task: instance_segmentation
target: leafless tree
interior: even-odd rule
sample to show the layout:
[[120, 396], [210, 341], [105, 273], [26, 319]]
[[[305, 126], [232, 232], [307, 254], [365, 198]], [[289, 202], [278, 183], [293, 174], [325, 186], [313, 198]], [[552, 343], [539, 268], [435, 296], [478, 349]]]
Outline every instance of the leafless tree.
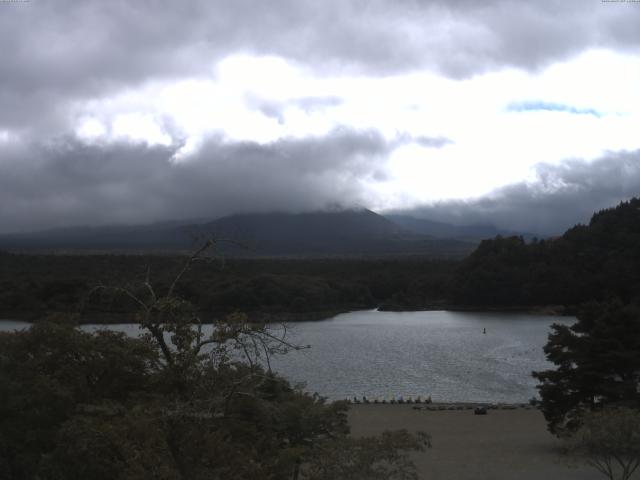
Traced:
[[[218, 259], [213, 253], [218, 242], [214, 239], [207, 239], [199, 248], [189, 255], [164, 292], [160, 292], [153, 284], [149, 268], [145, 277], [139, 284], [128, 286], [98, 285], [91, 292], [106, 291], [129, 298], [137, 307], [136, 318], [147, 339], [156, 344], [160, 351], [162, 362], [167, 369], [176, 371], [178, 375], [184, 375], [188, 368], [206, 355], [214, 366], [218, 369], [243, 361], [249, 367], [247, 375], [253, 380], [262, 375], [272, 373], [271, 356], [310, 347], [297, 345], [288, 340], [288, 327], [283, 323], [252, 322], [245, 313], [234, 313], [209, 321], [210, 333], [205, 334], [203, 317], [195, 305], [177, 293], [177, 288], [186, 273], [198, 262], [207, 262]], [[228, 404], [232, 396], [250, 394], [242, 391], [245, 375], [227, 389], [224, 403]], [[247, 380], [246, 384], [255, 385], [255, 381]]]
[[570, 451], [574, 454], [586, 458], [587, 463], [599, 471], [610, 480], [629, 480], [640, 465], [640, 410], [626, 407], [607, 407], [602, 410], [585, 413], [582, 419], [582, 427], [569, 439]]

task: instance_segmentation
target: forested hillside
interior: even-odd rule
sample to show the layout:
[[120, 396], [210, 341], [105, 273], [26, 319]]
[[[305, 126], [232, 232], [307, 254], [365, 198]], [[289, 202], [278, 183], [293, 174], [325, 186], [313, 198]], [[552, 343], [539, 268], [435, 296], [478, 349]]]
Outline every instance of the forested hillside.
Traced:
[[[269, 259], [229, 259], [198, 263], [183, 278], [177, 293], [192, 300], [202, 312], [212, 315], [237, 310], [271, 316], [286, 315], [290, 319], [320, 318], [334, 312], [383, 306], [405, 308], [446, 304], [450, 281], [457, 262], [425, 259], [421, 257], [402, 257], [397, 258]], [[160, 290], [168, 288], [171, 278], [179, 269], [185, 257], [175, 256], [131, 255], [34, 255], [0, 254], [0, 318], [16, 318], [37, 319], [53, 312], [74, 312], [82, 309], [82, 321], [122, 321], [131, 319], [136, 305], [98, 293], [89, 294], [98, 285], [123, 286], [139, 283], [148, 274], [152, 283]]]
[[588, 225], [576, 225], [559, 238], [544, 240], [537, 240], [527, 243], [520, 237], [500, 237], [482, 242], [474, 253], [464, 260], [458, 271], [452, 284], [452, 299], [454, 303], [479, 306], [576, 305], [589, 301], [617, 297], [626, 303], [640, 298], [640, 198], [634, 198], [615, 207], [595, 213]]

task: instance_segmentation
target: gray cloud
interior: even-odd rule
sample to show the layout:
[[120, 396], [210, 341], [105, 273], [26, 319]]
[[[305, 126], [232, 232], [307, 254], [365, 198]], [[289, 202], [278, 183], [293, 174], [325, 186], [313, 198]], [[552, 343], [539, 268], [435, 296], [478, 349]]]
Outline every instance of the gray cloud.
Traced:
[[208, 74], [216, 61], [231, 53], [277, 54], [291, 59], [320, 74], [358, 72], [381, 75], [425, 68], [456, 77], [467, 77], [476, 73], [506, 66], [536, 69], [591, 47], [609, 47], [637, 52], [640, 45], [640, 9], [637, 4], [576, 0], [545, 0], [530, 2], [507, 0], [476, 1], [466, 0], [323, 0], [225, 1], [195, 0], [187, 2], [38, 0], [24, 3], [6, 2], [0, 6], [0, 41], [5, 52], [0, 63], [0, 128], [52, 128], [63, 120], [62, 112], [70, 102], [103, 95], [152, 80]]
[[296, 211], [319, 209], [338, 202], [345, 206], [363, 205], [367, 196], [362, 181], [376, 181], [384, 158], [391, 147], [376, 133], [340, 129], [323, 138], [287, 139], [264, 145], [249, 143], [225, 143], [211, 138], [196, 156], [183, 163], [175, 163], [170, 159], [176, 150], [172, 148], [123, 143], [117, 144], [89, 145], [72, 138], [60, 138], [53, 142], [15, 146], [7, 150], [0, 164], [0, 227], [2, 232], [32, 230], [71, 225], [146, 222], [201, 217], [212, 218], [230, 213], [279, 210]]
[[640, 196], [640, 151], [609, 154], [593, 162], [570, 160], [557, 165], [541, 164], [537, 167], [537, 179], [533, 182], [521, 182], [497, 190], [491, 194], [477, 199], [448, 201], [423, 206], [404, 212], [419, 217], [464, 225], [479, 224], [491, 224], [501, 228], [543, 235], [555, 235], [563, 233], [566, 229], [578, 223], [587, 223], [594, 211], [613, 206], [634, 196]]

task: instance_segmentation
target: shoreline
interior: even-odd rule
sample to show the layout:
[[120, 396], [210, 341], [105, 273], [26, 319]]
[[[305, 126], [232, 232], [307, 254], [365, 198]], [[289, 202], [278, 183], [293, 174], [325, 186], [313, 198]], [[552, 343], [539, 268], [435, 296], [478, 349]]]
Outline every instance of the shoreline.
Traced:
[[468, 312], [495, 313], [519, 313], [536, 314], [554, 316], [571, 316], [575, 314], [576, 308], [571, 306], [557, 305], [508, 306], [484, 306], [443, 304], [409, 307], [405, 307], [394, 305], [383, 305], [377, 308], [378, 311], [399, 312], [436, 311]]
[[[209, 312], [202, 315], [206, 319], [203, 324], [211, 324], [213, 320], [237, 312], [246, 314], [253, 323], [271, 323], [317, 321], [327, 320], [340, 314], [358, 311], [363, 309], [337, 309], [307, 312], [246, 312], [241, 310], [225, 312]], [[136, 324], [135, 317], [135, 312], [90, 312], [82, 315], [82, 320], [79, 325], [96, 324], [112, 325], [121, 324]], [[37, 323], [45, 320], [47, 316], [65, 315], [72, 316], [81, 314], [74, 312], [49, 312], [45, 313], [33, 312], [1, 312], [0, 321], [18, 321], [30, 323]]]
[[[390, 312], [394, 313], [444, 311], [461, 312], [496, 313], [515, 313], [550, 316], [571, 316], [575, 314], [575, 307], [570, 307], [559, 305], [535, 306], [467, 306], [444, 304], [407, 307], [384, 305], [369, 308], [353, 307], [338, 308], [318, 311], [300, 312], [283, 311], [279, 312], [259, 311], [244, 311], [240, 310], [230, 311], [208, 312], [203, 313], [203, 317], [208, 318], [203, 324], [210, 323], [214, 319], [238, 312], [246, 314], [251, 321], [258, 323], [270, 323], [318, 321], [328, 320], [338, 315], [352, 312], [367, 311]], [[83, 315], [83, 320], [78, 324], [134, 324], [135, 312], [89, 312]], [[21, 321], [35, 323], [43, 320], [50, 315], [77, 315], [77, 312], [1, 312], [0, 317], [6, 320]]]
[[418, 401], [410, 399], [397, 401], [359, 400], [348, 399], [341, 401], [346, 401], [349, 407], [356, 406], [366, 408], [369, 406], [401, 406], [408, 407], [417, 411], [455, 411], [472, 410], [477, 407], [484, 407], [488, 410], [540, 410], [539, 405], [528, 402], [502, 402], [480, 401], [476, 402], [470, 401], [459, 402], [437, 401]]

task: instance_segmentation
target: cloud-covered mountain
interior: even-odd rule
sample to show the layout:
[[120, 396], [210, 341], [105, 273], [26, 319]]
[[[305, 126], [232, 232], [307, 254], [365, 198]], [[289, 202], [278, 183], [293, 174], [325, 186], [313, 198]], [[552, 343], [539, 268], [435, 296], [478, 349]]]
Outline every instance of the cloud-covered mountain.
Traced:
[[[177, 147], [122, 143], [112, 144], [87, 144], [72, 138], [61, 139], [55, 143], [36, 142], [25, 147], [6, 148], [0, 164], [0, 233], [33, 231], [78, 225], [134, 225], [193, 218], [214, 218], [245, 212], [260, 213], [278, 211], [294, 213], [321, 210], [337, 201], [346, 208], [369, 204], [371, 186], [384, 181], [389, 172], [382, 159], [394, 145], [375, 132], [341, 129], [322, 137], [284, 140], [265, 145], [253, 142], [230, 143], [211, 138], [189, 162], [176, 162], [172, 159]], [[491, 225], [502, 231], [530, 232], [540, 236], [556, 235], [575, 224], [587, 221], [592, 212], [640, 194], [640, 150], [607, 154], [594, 161], [570, 160], [556, 165], [539, 163], [532, 179], [505, 186], [481, 197], [427, 203], [392, 213], [456, 225]]]
[[218, 251], [225, 254], [248, 256], [283, 255], [325, 256], [342, 255], [402, 255], [411, 254], [438, 257], [460, 257], [470, 252], [475, 247], [475, 242], [453, 239], [442, 239], [416, 233], [401, 227], [385, 217], [365, 209], [300, 213], [269, 213], [232, 215], [208, 222], [168, 222], [149, 225], [131, 226], [79, 227], [51, 230], [36, 233], [0, 236], [0, 248], [22, 251], [186, 251], [194, 249], [206, 238], [218, 239]]
[[378, 158], [390, 148], [388, 142], [375, 132], [340, 129], [325, 136], [283, 140], [266, 145], [255, 142], [229, 142], [212, 138], [187, 162], [175, 162], [173, 156], [179, 147], [153, 146], [123, 142], [112, 144], [87, 144], [72, 138], [63, 138], [52, 144], [37, 142], [24, 147], [7, 148], [0, 163], [0, 233], [36, 230], [75, 225], [135, 224], [191, 218], [212, 218], [243, 212], [289, 211], [294, 212], [319, 210], [338, 201], [346, 208], [365, 203], [364, 183], [381, 174]]

